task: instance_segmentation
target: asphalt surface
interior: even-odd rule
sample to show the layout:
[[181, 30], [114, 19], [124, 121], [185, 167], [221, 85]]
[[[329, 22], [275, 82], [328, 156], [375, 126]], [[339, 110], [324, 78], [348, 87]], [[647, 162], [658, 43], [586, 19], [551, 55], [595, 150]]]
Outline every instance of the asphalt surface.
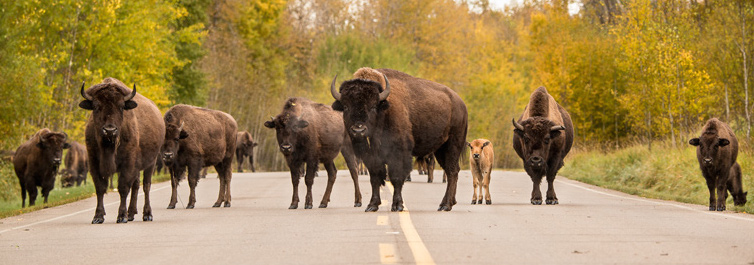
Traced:
[[0, 264], [392, 264], [668, 264], [754, 264], [754, 219], [751, 215], [731, 212], [708, 212], [706, 206], [645, 199], [576, 182], [559, 177], [555, 185], [560, 205], [529, 205], [531, 182], [525, 173], [497, 171], [492, 173], [491, 187], [492, 205], [471, 205], [472, 185], [469, 171], [461, 171], [456, 205], [451, 212], [436, 212], [446, 186], [436, 177], [436, 183], [426, 183], [426, 177], [412, 173], [414, 181], [404, 186], [405, 213], [390, 212], [390, 183], [382, 189], [383, 204], [377, 213], [362, 212], [371, 197], [368, 176], [359, 177], [365, 206], [353, 208], [353, 185], [347, 171], [340, 169], [328, 209], [317, 208], [324, 192], [326, 177], [316, 178], [314, 186], [314, 209], [304, 210], [305, 185], [301, 183], [299, 209], [289, 210], [291, 195], [290, 175], [285, 172], [257, 173], [234, 173], [232, 183], [232, 208], [211, 208], [218, 194], [218, 180], [212, 175], [198, 183], [196, 209], [184, 209], [188, 196], [188, 182], [181, 182], [176, 210], [166, 209], [170, 196], [169, 183], [152, 184], [153, 222], [140, 222], [143, 194], [139, 194], [139, 214], [134, 222], [116, 224], [118, 194], [110, 191], [105, 198], [107, 215], [104, 224], [90, 225], [96, 203], [95, 198], [0, 220]]

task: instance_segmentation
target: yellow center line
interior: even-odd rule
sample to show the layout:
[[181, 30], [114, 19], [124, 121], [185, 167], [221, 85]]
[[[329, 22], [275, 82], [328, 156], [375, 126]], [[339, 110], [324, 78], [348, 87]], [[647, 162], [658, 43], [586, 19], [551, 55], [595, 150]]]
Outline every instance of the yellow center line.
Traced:
[[[417, 265], [418, 264], [434, 265], [435, 263], [429, 252], [418, 233], [414, 226], [410, 216], [408, 208], [404, 205], [404, 211], [399, 212], [399, 217], [401, 228], [402, 229], [415, 261]], [[389, 188], [391, 195], [394, 193], [394, 189], [392, 185], [385, 185]]]

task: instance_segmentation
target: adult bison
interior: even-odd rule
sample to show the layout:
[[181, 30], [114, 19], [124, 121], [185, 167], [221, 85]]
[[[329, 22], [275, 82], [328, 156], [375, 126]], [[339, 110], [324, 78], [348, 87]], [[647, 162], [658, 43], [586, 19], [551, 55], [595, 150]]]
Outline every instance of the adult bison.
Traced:
[[558, 199], [554, 190], [553, 182], [559, 169], [563, 166], [563, 160], [572, 147], [574, 134], [572, 121], [568, 112], [554, 100], [544, 87], [540, 87], [531, 94], [529, 102], [519, 120], [512, 121], [514, 127], [513, 144], [514, 150], [523, 161], [525, 170], [533, 181], [533, 188], [530, 202], [535, 205], [542, 205], [542, 195], [540, 191], [540, 184], [543, 176], [547, 176], [548, 188], [545, 202], [549, 205], [558, 204]]
[[253, 139], [250, 133], [246, 131], [242, 131], [237, 133], [236, 138], [236, 158], [238, 165], [238, 172], [243, 172], [243, 168], [244, 158], [248, 157], [249, 162], [252, 172], [255, 172], [253, 156], [253, 148], [257, 146], [257, 144]]
[[318, 208], [326, 208], [330, 200], [331, 191], [336, 178], [337, 170], [333, 161], [337, 157], [338, 153], [342, 153], [354, 183], [355, 191], [355, 200], [354, 207], [361, 207], [361, 195], [358, 183], [358, 175], [356, 161], [344, 128], [341, 114], [332, 110], [329, 106], [313, 102], [304, 98], [290, 98], [285, 102], [282, 112], [273, 119], [264, 123], [265, 127], [275, 129], [280, 151], [284, 155], [290, 170], [293, 187], [293, 197], [289, 209], [296, 209], [299, 203], [298, 186], [302, 172], [305, 172], [305, 183], [307, 187], [307, 193], [305, 201], [305, 209], [313, 208], [312, 188], [316, 171], [319, 163], [323, 163], [328, 174], [328, 182], [325, 193]]
[[88, 157], [85, 146], [77, 142], [70, 142], [70, 147], [65, 158], [65, 169], [61, 171], [61, 183], [62, 187], [72, 187], [73, 185], [80, 186], [82, 182], [86, 183], [88, 168]]
[[337, 77], [331, 83], [331, 93], [334, 98], [333, 109], [343, 112], [345, 127], [351, 137], [354, 150], [357, 156], [362, 159], [369, 170], [372, 189], [372, 197], [366, 212], [377, 211], [381, 203], [380, 188], [388, 175], [395, 189], [391, 211], [403, 211], [402, 186], [412, 170], [412, 157], [423, 157], [433, 152], [438, 162], [448, 175], [448, 182], [445, 195], [440, 204], [438, 211], [450, 211], [456, 202], [455, 198], [459, 168], [459, 158], [465, 145], [468, 119], [466, 105], [454, 91], [444, 85], [423, 79], [414, 77], [402, 72], [390, 69], [381, 69], [361, 68], [354, 73], [353, 79], [343, 82], [338, 90], [335, 85]]
[[22, 207], [25, 207], [26, 196], [27, 192], [29, 196], [29, 206], [34, 206], [38, 192], [36, 187], [41, 186], [44, 199], [44, 204], [48, 202], [49, 192], [54, 188], [55, 178], [58, 168], [61, 163], [63, 149], [71, 147], [67, 142], [67, 134], [60, 132], [54, 132], [45, 128], [40, 130], [24, 143], [18, 147], [13, 158], [13, 163], [15, 172], [19, 180], [22, 196]]
[[736, 160], [738, 153], [738, 142], [736, 136], [727, 124], [713, 117], [705, 123], [700, 137], [689, 140], [689, 144], [697, 147], [697, 157], [701, 171], [706, 181], [709, 191], [709, 211], [724, 211], [726, 208], [727, 190], [729, 190], [734, 199], [734, 204], [740, 206], [745, 204], [747, 192], [743, 192], [741, 180], [741, 169]]
[[[107, 190], [108, 181], [114, 173], [118, 173], [118, 190], [120, 197], [120, 203], [117, 219], [118, 224], [132, 221], [137, 213], [137, 201], [139, 186], [139, 172], [143, 171], [144, 204], [143, 213], [143, 221], [153, 221], [149, 195], [151, 184], [151, 179], [160, 148], [164, 138], [165, 128], [159, 109], [152, 101], [137, 93], [135, 84], [132, 91], [115, 78], [106, 78], [99, 84], [94, 85], [85, 90], [82, 83], [81, 94], [84, 99], [79, 105], [82, 109], [92, 110], [85, 129], [86, 145], [88, 151], [90, 171], [97, 195], [97, 205], [92, 223], [99, 224], [104, 222], [105, 209], [103, 203], [103, 197]], [[128, 210], [125, 202], [132, 191]]]
[[172, 107], [165, 113], [164, 120], [166, 127], [165, 138], [163, 148], [163, 159], [171, 174], [172, 195], [167, 209], [174, 209], [177, 201], [177, 187], [181, 176], [188, 168], [188, 179], [190, 190], [190, 196], [186, 209], [193, 209], [196, 201], [195, 189], [200, 177], [200, 172], [203, 167], [214, 166], [218, 173], [219, 184], [219, 193], [218, 198], [213, 207], [220, 207], [224, 202], [224, 207], [231, 207], [231, 197], [230, 184], [232, 176], [232, 166], [233, 156], [236, 149], [236, 142], [237, 124], [234, 118], [225, 112], [186, 105], [180, 104]]

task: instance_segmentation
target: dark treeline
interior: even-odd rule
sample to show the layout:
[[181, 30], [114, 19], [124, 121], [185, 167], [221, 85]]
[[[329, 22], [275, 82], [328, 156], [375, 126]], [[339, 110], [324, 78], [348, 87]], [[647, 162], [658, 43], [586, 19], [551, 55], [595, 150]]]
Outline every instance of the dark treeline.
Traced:
[[10, 151], [42, 127], [65, 131], [75, 140], [82, 141], [87, 112], [78, 108], [80, 82], [97, 83], [108, 75], [138, 86], [138, 91], [156, 102], [162, 111], [179, 102], [227, 111], [237, 119], [240, 130], [248, 130], [259, 143], [255, 158], [261, 170], [284, 170], [284, 162], [275, 145], [274, 134], [262, 126], [288, 97], [300, 96], [328, 104], [333, 101], [327, 88], [335, 74], [347, 79], [358, 67], [391, 68], [448, 85], [460, 94], [469, 108], [469, 140], [486, 137], [496, 145], [496, 167], [517, 167], [521, 165], [511, 147], [512, 129], [511, 118], [519, 116], [532, 91], [542, 85], [571, 113], [576, 129], [576, 143], [613, 148], [628, 142], [650, 144], [663, 139], [682, 146], [688, 133], [697, 132], [705, 120], [715, 116], [729, 123], [746, 143], [751, 133], [753, 100], [749, 94], [752, 73], [754, 2], [741, 0], [582, 0], [577, 13], [569, 12], [567, 0], [525, 1], [520, 5], [500, 10], [492, 10], [487, 0], [276, 0], [78, 1], [69, 0], [29, 1], [0, 2], [0, 107], [0, 148]]

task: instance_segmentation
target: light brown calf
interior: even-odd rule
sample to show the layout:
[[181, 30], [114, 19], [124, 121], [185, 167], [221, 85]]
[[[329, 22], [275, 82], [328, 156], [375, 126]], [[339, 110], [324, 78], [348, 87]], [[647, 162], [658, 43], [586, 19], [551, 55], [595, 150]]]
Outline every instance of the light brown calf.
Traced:
[[[472, 199], [472, 204], [482, 204], [482, 187], [485, 191], [484, 196], [487, 205], [491, 205], [491, 199], [489, 189], [490, 177], [491, 171], [493, 167], [494, 157], [493, 147], [490, 141], [485, 139], [477, 139], [467, 144], [471, 149], [469, 161], [473, 179], [474, 192]], [[477, 198], [477, 186], [479, 190], [479, 195]]]

